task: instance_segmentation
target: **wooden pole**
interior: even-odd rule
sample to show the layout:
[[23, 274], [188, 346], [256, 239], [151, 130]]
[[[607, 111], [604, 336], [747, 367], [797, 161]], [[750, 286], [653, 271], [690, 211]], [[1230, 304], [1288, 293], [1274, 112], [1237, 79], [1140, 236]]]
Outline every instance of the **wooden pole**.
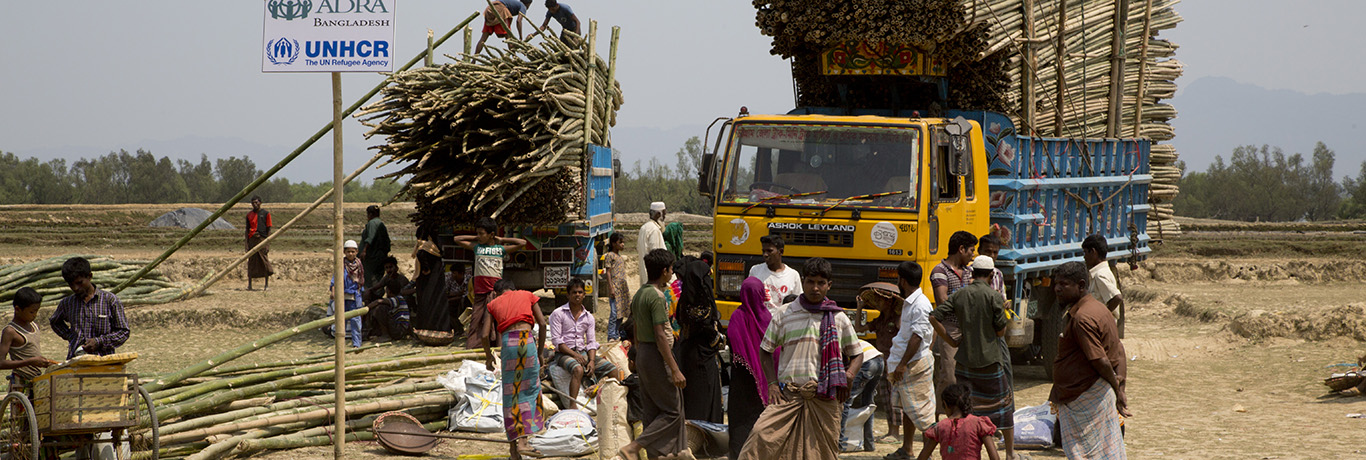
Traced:
[[346, 328], [344, 294], [345, 276], [343, 264], [343, 241], [344, 235], [343, 220], [343, 146], [342, 123], [343, 118], [341, 82], [340, 72], [332, 72], [334, 118], [333, 122], [334, 164], [333, 185], [334, 225], [333, 289], [335, 352], [335, 387], [336, 403], [335, 432], [343, 434], [335, 437], [334, 448], [334, 458], [339, 460], [344, 458], [345, 408], [345, 379], [344, 352], [346, 345]]
[[1035, 48], [1035, 29], [1034, 0], [1023, 0], [1024, 22], [1024, 32], [1025, 36], [1022, 59], [1021, 86], [1024, 126], [1022, 132], [1028, 135], [1036, 135], [1035, 129], [1036, 123], [1036, 94], [1035, 90], [1037, 62], [1037, 54]]
[[472, 29], [467, 26], [464, 29], [464, 60], [468, 62], [470, 59], [469, 57], [471, 53], [472, 49]]
[[[596, 20], [590, 20], [587, 53], [587, 82], [585, 90], [584, 142], [585, 140], [584, 151], [588, 153], [588, 144], [591, 144], [594, 132], [593, 127], [594, 116], [596, 112], [594, 108], [595, 80], [597, 67], [595, 50], [596, 32], [597, 24]], [[591, 154], [584, 157], [591, 160]]]
[[1150, 38], [1153, 0], [1147, 0], [1144, 13], [1144, 26], [1142, 34], [1140, 38], [1140, 49], [1138, 77], [1138, 85], [1135, 100], [1135, 113], [1133, 125], [1133, 137], [1137, 138], [1141, 136], [1142, 113], [1145, 102], [1145, 92], [1146, 86], [1145, 82], [1148, 59], [1148, 45]]
[[[315, 143], [333, 127], [334, 123], [329, 122], [302, 144], [221, 206], [215, 213], [206, 219], [155, 259], [122, 283], [109, 290], [116, 294], [135, 283], [182, 247], [254, 190]], [[369, 92], [345, 110], [344, 115], [348, 116], [367, 102], [388, 84], [387, 79], [377, 85]], [[459, 29], [467, 25], [480, 15], [475, 13], [452, 29], [437, 42], [436, 47], [441, 45]], [[425, 56], [421, 55], [415, 57], [397, 71], [408, 70]]]
[[1117, 5], [1113, 22], [1114, 28], [1112, 36], [1109, 100], [1106, 137], [1113, 138], [1120, 136], [1122, 101], [1123, 93], [1125, 54], [1125, 35], [1127, 28], [1127, 19], [1129, 7], [1129, 0], [1116, 0]]
[[1055, 61], [1056, 73], [1056, 100], [1053, 133], [1054, 137], [1064, 137], [1064, 112], [1066, 88], [1064, 60], [1066, 56], [1065, 25], [1067, 21], [1066, 0], [1058, 0], [1058, 13]]
[[427, 34], [427, 46], [424, 61], [425, 67], [432, 67], [434, 62], [433, 57], [434, 44], [433, 43], [434, 37], [434, 33], [432, 29], [428, 29]]

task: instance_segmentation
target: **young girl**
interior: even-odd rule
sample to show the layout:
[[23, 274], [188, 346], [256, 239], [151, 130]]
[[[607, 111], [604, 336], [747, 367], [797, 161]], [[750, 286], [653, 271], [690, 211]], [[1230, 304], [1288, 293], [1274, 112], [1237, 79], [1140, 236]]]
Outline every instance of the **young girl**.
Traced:
[[625, 274], [624, 258], [620, 254], [625, 245], [623, 234], [613, 232], [608, 239], [608, 250], [604, 258], [604, 266], [606, 270], [606, 281], [609, 288], [607, 293], [610, 301], [610, 310], [607, 323], [607, 336], [609, 341], [622, 339], [622, 331], [621, 322], [629, 317], [629, 307], [630, 295]]
[[[522, 451], [537, 457], [541, 456], [529, 446], [529, 437], [544, 428], [544, 421], [539, 403], [541, 391], [539, 350], [543, 350], [547, 331], [546, 319], [538, 305], [539, 297], [530, 292], [516, 290], [512, 282], [501, 279], [495, 282], [492, 293], [494, 298], [486, 305], [490, 319], [482, 324], [482, 333], [488, 337], [496, 329], [500, 338], [501, 349], [504, 423], [510, 444], [510, 460], [521, 460]], [[485, 342], [483, 346], [488, 367], [492, 372], [494, 360], [489, 344]], [[531, 341], [534, 327], [537, 331], [535, 344]]]
[[970, 388], [964, 384], [953, 384], [945, 389], [941, 397], [949, 411], [949, 416], [932, 426], [924, 432], [925, 444], [917, 460], [928, 460], [937, 444], [942, 444], [941, 454], [942, 460], [979, 460], [983, 445], [987, 448], [988, 457], [992, 460], [1000, 460], [995, 443], [996, 427], [988, 418], [971, 414], [972, 406]]

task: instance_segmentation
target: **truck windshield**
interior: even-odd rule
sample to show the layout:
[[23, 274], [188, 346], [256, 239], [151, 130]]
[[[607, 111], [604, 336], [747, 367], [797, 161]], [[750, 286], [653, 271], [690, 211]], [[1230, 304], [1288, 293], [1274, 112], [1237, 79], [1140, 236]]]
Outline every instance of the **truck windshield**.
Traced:
[[721, 202], [754, 203], [829, 206], [839, 203], [843, 207], [892, 207], [916, 210], [918, 202], [918, 182], [920, 161], [919, 130], [913, 127], [870, 127], [784, 124], [740, 124], [734, 129]]

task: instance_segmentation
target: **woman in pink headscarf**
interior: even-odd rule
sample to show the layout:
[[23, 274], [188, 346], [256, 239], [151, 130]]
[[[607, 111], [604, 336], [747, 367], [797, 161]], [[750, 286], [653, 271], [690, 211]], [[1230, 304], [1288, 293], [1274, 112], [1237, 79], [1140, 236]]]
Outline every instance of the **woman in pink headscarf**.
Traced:
[[[740, 290], [741, 305], [730, 317], [727, 332], [732, 358], [730, 389], [728, 404], [730, 450], [730, 459], [736, 459], [756, 421], [768, 403], [768, 382], [760, 366], [760, 344], [772, 317], [765, 304], [766, 289], [761, 279], [751, 277], [744, 280]], [[779, 350], [775, 350], [774, 357], [776, 363]]]

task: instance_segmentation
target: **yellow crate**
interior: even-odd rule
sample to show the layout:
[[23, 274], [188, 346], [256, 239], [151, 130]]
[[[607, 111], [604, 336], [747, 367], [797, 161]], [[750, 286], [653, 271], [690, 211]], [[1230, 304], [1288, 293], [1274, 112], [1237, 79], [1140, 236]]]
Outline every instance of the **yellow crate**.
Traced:
[[111, 364], [81, 363], [84, 365], [66, 366], [39, 376], [34, 381], [34, 407], [39, 430], [46, 433], [102, 431], [113, 428], [133, 426], [136, 422], [132, 407], [130, 374], [125, 373], [125, 361]]

